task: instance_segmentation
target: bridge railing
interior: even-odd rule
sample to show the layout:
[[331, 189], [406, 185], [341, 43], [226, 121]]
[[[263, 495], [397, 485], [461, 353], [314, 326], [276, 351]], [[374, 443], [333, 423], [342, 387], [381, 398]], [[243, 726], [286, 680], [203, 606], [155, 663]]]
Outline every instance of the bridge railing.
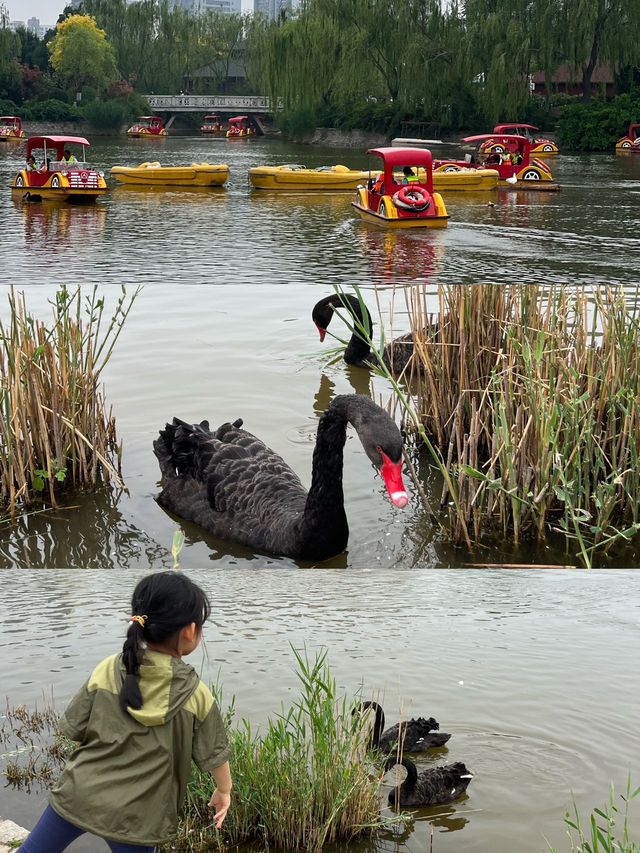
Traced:
[[[232, 113], [240, 112], [271, 112], [272, 108], [268, 97], [262, 96], [245, 96], [235, 95], [231, 96], [215, 95], [154, 95], [146, 96], [151, 108], [156, 111], [195, 112], [204, 111]], [[275, 108], [281, 110], [282, 104], [278, 103]]]

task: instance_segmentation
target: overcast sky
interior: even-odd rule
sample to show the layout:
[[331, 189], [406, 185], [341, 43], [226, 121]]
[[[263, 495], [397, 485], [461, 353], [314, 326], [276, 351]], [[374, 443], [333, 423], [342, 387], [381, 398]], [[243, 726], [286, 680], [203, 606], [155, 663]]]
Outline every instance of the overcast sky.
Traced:
[[[58, 16], [66, 5], [66, 0], [1, 0], [9, 8], [10, 20], [20, 20], [25, 21], [32, 17], [39, 18], [42, 25], [53, 24], [56, 22]], [[251, 0], [241, 0], [241, 7], [243, 11], [248, 11], [252, 6]]]
[[32, 16], [40, 19], [41, 24], [54, 24], [65, 5], [65, 0], [3, 0], [4, 4], [8, 7], [11, 20], [21, 20], [25, 21]]

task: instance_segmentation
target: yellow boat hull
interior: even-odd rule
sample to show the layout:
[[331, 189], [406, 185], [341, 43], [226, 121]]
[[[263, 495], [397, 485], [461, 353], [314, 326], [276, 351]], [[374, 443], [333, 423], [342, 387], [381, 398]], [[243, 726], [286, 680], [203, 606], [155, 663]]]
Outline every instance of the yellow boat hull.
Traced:
[[496, 170], [490, 169], [462, 169], [455, 171], [445, 171], [433, 171], [433, 185], [435, 190], [442, 192], [462, 191], [473, 192], [497, 189], [499, 176]]
[[359, 187], [354, 200], [351, 205], [364, 220], [374, 224], [394, 229], [421, 228], [442, 228], [447, 227], [449, 217], [442, 196], [437, 192], [433, 192], [432, 197], [435, 208], [435, 215], [423, 216], [416, 215], [410, 216], [400, 216], [398, 209], [389, 195], [382, 196], [377, 212], [367, 207], [367, 190], [363, 187]]
[[129, 185], [165, 187], [220, 187], [227, 181], [229, 174], [229, 167], [225, 164], [212, 165], [204, 163], [187, 166], [162, 166], [158, 163], [142, 164], [136, 167], [130, 167], [116, 166], [111, 169], [112, 176], [121, 183]]
[[[42, 186], [38, 185], [32, 177], [33, 173], [22, 170], [16, 176], [11, 186], [13, 200], [30, 201], [52, 201], [76, 203], [91, 203], [107, 192], [107, 186], [103, 177], [92, 170], [82, 169], [67, 173], [57, 172], [51, 173]], [[84, 181], [77, 175], [78, 171], [87, 176]]]
[[371, 172], [351, 170], [344, 166], [322, 167], [318, 169], [309, 169], [301, 167], [281, 166], [262, 166], [249, 169], [249, 177], [251, 185], [256, 189], [303, 192], [312, 191], [354, 191], [359, 184], [366, 183], [370, 176]]

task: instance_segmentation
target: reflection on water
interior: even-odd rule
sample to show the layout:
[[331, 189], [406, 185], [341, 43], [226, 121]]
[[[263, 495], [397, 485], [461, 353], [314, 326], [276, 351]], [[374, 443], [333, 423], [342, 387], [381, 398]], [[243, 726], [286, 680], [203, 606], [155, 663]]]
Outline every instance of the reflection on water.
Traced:
[[368, 227], [364, 221], [356, 234], [363, 253], [370, 261], [372, 275], [381, 277], [388, 286], [403, 280], [410, 281], [431, 282], [442, 269], [446, 251], [442, 232], [416, 229], [407, 230], [407, 232]]
[[67, 250], [75, 251], [75, 245], [84, 245], [98, 239], [104, 230], [106, 222], [107, 212], [101, 205], [72, 205], [52, 202], [40, 203], [23, 202], [14, 200], [13, 205], [20, 214], [23, 220], [25, 246], [30, 250], [45, 256]]
[[170, 569], [172, 562], [168, 550], [120, 513], [118, 502], [123, 497], [109, 487], [104, 487], [90, 496], [80, 493], [67, 495], [63, 505], [54, 510], [34, 511], [19, 517], [13, 525], [6, 521], [0, 525], [0, 569], [15, 566], [31, 568], [69, 567], [76, 568], [133, 568], [153, 565]]

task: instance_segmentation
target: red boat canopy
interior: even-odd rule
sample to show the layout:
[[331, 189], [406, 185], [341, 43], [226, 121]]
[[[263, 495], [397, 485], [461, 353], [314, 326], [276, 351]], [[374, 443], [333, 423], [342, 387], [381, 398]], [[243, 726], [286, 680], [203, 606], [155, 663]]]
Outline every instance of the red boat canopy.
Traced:
[[219, 119], [219, 115], [217, 114], [208, 114], [204, 116], [204, 120], [206, 121], [208, 119]]
[[499, 124], [494, 127], [494, 133], [509, 134], [510, 129], [517, 128], [525, 128], [534, 131], [540, 130], [538, 127], [530, 124], [522, 123], [509, 123], [507, 124]]
[[432, 155], [429, 149], [414, 148], [383, 147], [370, 149], [366, 153], [381, 157], [386, 165], [393, 166], [422, 166], [430, 170], [432, 162]]
[[15, 123], [17, 120], [19, 123], [20, 119], [16, 116], [8, 115], [6, 116], [0, 116], [0, 122], [8, 122]]
[[[496, 134], [494, 132], [489, 134], [483, 134], [471, 136], [463, 138], [462, 142], [479, 142], [491, 139], [492, 140], [496, 138]], [[521, 143], [523, 142], [529, 144], [530, 140], [525, 137], [517, 135], [501, 134], [501, 139], [506, 142], [514, 142]]]
[[229, 124], [237, 123], [248, 120], [248, 116], [246, 115], [240, 115], [242, 116], [238, 116], [231, 118], [227, 119]]
[[64, 148], [67, 144], [80, 144], [90, 146], [89, 141], [84, 137], [54, 135], [50, 136], [44, 136], [30, 137], [27, 142], [26, 156], [28, 157], [33, 149], [43, 148], [46, 145], [57, 149], [58, 152], [62, 152]]

